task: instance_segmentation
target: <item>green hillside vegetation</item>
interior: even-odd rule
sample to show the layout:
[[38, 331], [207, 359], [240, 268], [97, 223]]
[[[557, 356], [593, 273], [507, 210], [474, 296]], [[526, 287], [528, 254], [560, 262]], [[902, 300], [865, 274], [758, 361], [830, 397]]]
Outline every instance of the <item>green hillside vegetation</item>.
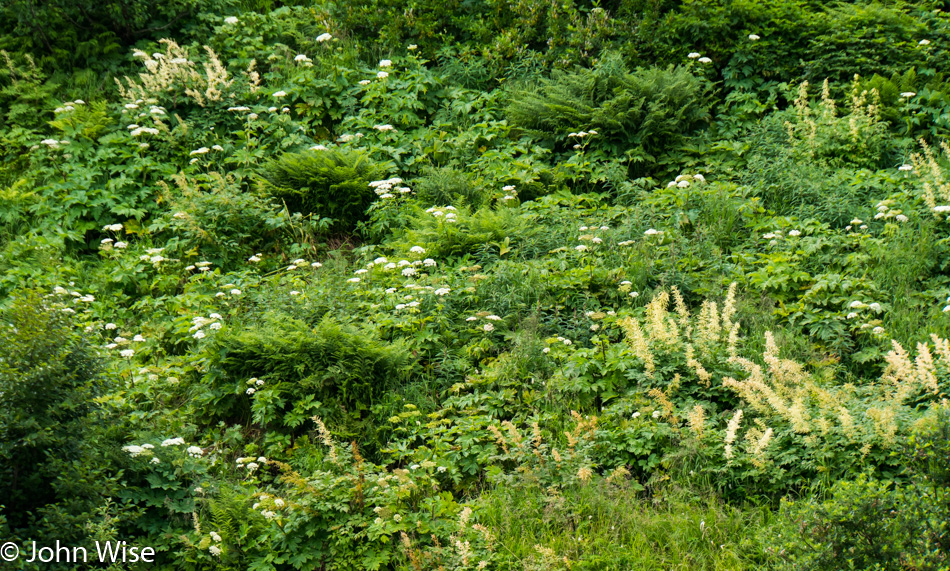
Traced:
[[341, 571], [348, 570], [950, 570], [950, 22], [944, 1], [844, 2], [737, 0], [482, 1], [128, 0], [14, 0], [0, 4], [0, 543], [81, 546], [94, 555], [97, 540], [154, 548], [155, 563], [3, 562], [23, 570]]

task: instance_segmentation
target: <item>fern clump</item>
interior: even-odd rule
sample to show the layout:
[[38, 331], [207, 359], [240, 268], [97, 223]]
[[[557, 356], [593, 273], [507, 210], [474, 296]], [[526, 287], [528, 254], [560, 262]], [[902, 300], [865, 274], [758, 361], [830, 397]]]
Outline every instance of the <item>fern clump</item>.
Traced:
[[691, 130], [709, 118], [709, 83], [682, 67], [640, 68], [630, 73], [620, 60], [606, 57], [603, 62], [592, 69], [578, 69], [572, 72], [555, 71], [550, 78], [515, 94], [507, 112], [512, 124], [534, 131], [563, 147], [574, 146], [577, 130], [594, 131], [589, 144], [594, 147], [638, 161], [652, 162], [658, 154]]
[[365, 440], [372, 430], [370, 410], [387, 391], [395, 390], [411, 375], [415, 362], [403, 342], [385, 343], [372, 330], [346, 327], [326, 317], [314, 327], [276, 313], [267, 315], [263, 324], [221, 338], [210, 369], [196, 396], [209, 420], [248, 418], [268, 430], [295, 433], [308, 416], [317, 412], [326, 416], [337, 434], [352, 439], [360, 433]]
[[288, 153], [264, 165], [259, 183], [260, 189], [265, 193], [280, 200], [293, 212], [309, 213], [324, 218], [329, 218], [333, 229], [343, 231], [353, 230], [358, 222], [366, 219], [366, 211], [375, 195], [368, 183], [377, 179], [382, 172], [382, 168], [361, 153], [347, 151], [324, 150], [316, 152]]

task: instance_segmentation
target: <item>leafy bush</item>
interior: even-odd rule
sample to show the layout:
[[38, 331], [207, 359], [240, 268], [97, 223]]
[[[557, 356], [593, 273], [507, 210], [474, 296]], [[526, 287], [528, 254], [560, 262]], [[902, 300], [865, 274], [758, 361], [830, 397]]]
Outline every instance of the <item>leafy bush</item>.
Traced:
[[115, 481], [109, 474], [110, 465], [103, 462], [103, 449], [109, 445], [104, 436], [95, 398], [103, 392], [98, 379], [99, 361], [88, 343], [73, 328], [68, 315], [76, 312], [64, 302], [73, 299], [64, 293], [43, 298], [37, 292], [21, 291], [11, 297], [7, 306], [0, 311], [0, 343], [5, 347], [0, 362], [0, 462], [0, 492], [3, 496], [7, 523], [15, 532], [27, 537], [52, 533], [63, 541], [78, 540], [84, 536], [80, 522], [111, 489]]
[[288, 231], [296, 220], [283, 208], [277, 206], [255, 192], [242, 192], [240, 182], [214, 172], [192, 178], [175, 176], [176, 189], [160, 182], [163, 192], [159, 198], [168, 205], [168, 213], [153, 220], [147, 229], [155, 239], [168, 236], [167, 244], [174, 245], [177, 252], [185, 253], [201, 251], [203, 257], [223, 266], [244, 261], [248, 256], [272, 248], [283, 231]]
[[327, 317], [313, 327], [273, 313], [261, 325], [221, 337], [213, 353], [209, 372], [195, 388], [196, 399], [204, 408], [204, 416], [210, 420], [251, 422], [275, 433], [295, 434], [310, 415], [319, 414], [328, 419], [334, 431], [346, 438], [358, 437], [366, 443], [373, 440], [368, 431], [374, 430], [370, 411], [386, 392], [394, 389], [406, 380], [413, 367], [413, 360], [402, 343], [383, 343], [370, 331], [341, 326]]
[[538, 85], [516, 92], [507, 112], [513, 124], [531, 130], [564, 149], [587, 140], [577, 137], [576, 132], [596, 131], [588, 135], [590, 146], [633, 161], [652, 163], [660, 153], [673, 147], [692, 130], [710, 118], [710, 86], [707, 81], [694, 75], [685, 67], [649, 68], [630, 72], [616, 57], [604, 59], [591, 69], [580, 69], [570, 72], [557, 71]]
[[830, 498], [824, 501], [806, 500], [783, 504], [781, 521], [787, 540], [778, 542], [785, 569], [873, 569], [877, 570], [918, 569], [944, 569], [950, 562], [950, 483], [947, 477], [946, 461], [949, 454], [947, 433], [950, 428], [950, 412], [945, 407], [938, 410], [928, 427], [915, 433], [902, 455], [912, 480], [891, 482], [863, 474], [853, 481], [839, 481], [829, 491]]
[[402, 241], [408, 246], [421, 245], [432, 255], [439, 257], [461, 257], [468, 254], [476, 254], [487, 259], [492, 249], [497, 249], [499, 257], [510, 251], [521, 242], [537, 234], [537, 229], [531, 225], [531, 216], [509, 207], [492, 208], [487, 206], [470, 213], [467, 207], [458, 208], [450, 206], [432, 206], [417, 216], [412, 227], [407, 230]]
[[463, 205], [476, 209], [482, 205], [485, 199], [484, 193], [475, 177], [470, 174], [451, 167], [431, 168], [424, 172], [424, 176], [415, 182], [414, 190], [422, 206], [434, 206], [446, 204], [454, 204]]
[[261, 191], [283, 202], [293, 212], [311, 213], [317, 216], [331, 219], [332, 228], [339, 231], [353, 231], [358, 222], [366, 219], [366, 210], [376, 195], [368, 184], [381, 176], [382, 167], [372, 162], [362, 153], [349, 151], [324, 150], [286, 154], [264, 165], [259, 183]]

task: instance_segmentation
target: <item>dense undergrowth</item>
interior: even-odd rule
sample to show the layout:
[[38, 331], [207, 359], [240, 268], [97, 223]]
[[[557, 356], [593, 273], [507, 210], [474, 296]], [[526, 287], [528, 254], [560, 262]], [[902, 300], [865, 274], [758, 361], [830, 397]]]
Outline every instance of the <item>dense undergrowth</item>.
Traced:
[[[14, 2], [0, 12], [0, 543], [83, 546], [117, 539], [157, 551], [156, 562], [93, 566], [113, 569], [332, 570], [355, 569], [950, 569], [950, 267], [950, 85], [944, 73], [950, 52], [944, 3], [682, 2], [354, 2], [191, 1]], [[16, 569], [86, 569], [83, 562], [19, 560]]]

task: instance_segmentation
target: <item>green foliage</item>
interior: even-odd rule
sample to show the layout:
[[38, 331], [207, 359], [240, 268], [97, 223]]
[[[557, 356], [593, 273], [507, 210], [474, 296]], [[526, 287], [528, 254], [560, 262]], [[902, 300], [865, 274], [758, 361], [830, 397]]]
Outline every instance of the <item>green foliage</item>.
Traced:
[[206, 175], [198, 175], [193, 179], [179, 178], [175, 189], [165, 186], [161, 199], [167, 203], [167, 214], [153, 220], [147, 230], [157, 239], [164, 239], [178, 252], [191, 256], [200, 251], [218, 265], [227, 266], [243, 261], [258, 252], [273, 249], [282, 233], [290, 231], [299, 218], [291, 217], [284, 207], [279, 207], [253, 192], [243, 191], [239, 182], [213, 172]]
[[270, 432], [280, 442], [279, 434], [299, 434], [303, 424], [314, 414], [327, 418], [334, 432], [348, 439], [359, 436], [361, 441], [372, 442], [371, 431], [375, 430], [371, 409], [387, 392], [396, 389], [413, 370], [413, 360], [403, 343], [384, 344], [371, 331], [344, 327], [327, 317], [312, 326], [275, 314], [266, 317], [263, 325], [218, 338], [216, 349], [212, 353], [210, 371], [195, 388], [195, 399], [203, 408], [202, 416], [209, 420], [250, 423]]
[[776, 529], [787, 535], [771, 549], [781, 555], [782, 568], [793, 569], [823, 568], [830, 569], [900, 569], [904, 568], [937, 569], [945, 567], [950, 546], [947, 527], [950, 520], [950, 489], [946, 466], [948, 447], [947, 434], [950, 418], [944, 408], [924, 419], [900, 455], [910, 480], [885, 481], [863, 473], [855, 481], [839, 481], [828, 492], [831, 497], [823, 501], [811, 500], [783, 503], [782, 516]]
[[173, 0], [158, 6], [138, 0], [106, 0], [101, 2], [61, 0], [53, 0], [39, 4], [25, 0], [13, 0], [5, 3], [0, 13], [0, 23], [7, 34], [0, 37], [2, 47], [43, 55], [43, 64], [61, 68], [84, 67], [92, 63], [107, 61], [125, 46], [157, 32], [172, 35], [183, 30], [199, 9], [214, 11], [225, 9], [234, 4], [229, 0], [217, 0], [210, 4], [187, 0]]
[[161, 569], [259, 571], [326, 569], [929, 568], [946, 568], [946, 401], [950, 384], [950, 149], [932, 150], [946, 133], [950, 18], [929, 4], [663, 0], [309, 3], [262, 0], [176, 1], [148, 9], [138, 0], [15, 2], [0, 8], [0, 126], [0, 338], [0, 489], [5, 495], [0, 531], [18, 542], [51, 537], [81, 545], [116, 538], [158, 549]]
[[334, 230], [353, 231], [358, 222], [365, 219], [367, 208], [375, 195], [369, 183], [379, 178], [384, 170], [361, 153], [355, 152], [325, 150], [286, 154], [264, 165], [259, 184], [262, 191], [284, 203], [291, 211], [312, 214], [324, 218], [329, 218]]
[[750, 531], [761, 525], [765, 518], [752, 510], [744, 511], [722, 504], [711, 498], [697, 497], [682, 490], [666, 490], [649, 500], [621, 477], [598, 478], [588, 484], [557, 491], [526, 485], [496, 487], [481, 498], [483, 516], [499, 534], [499, 541], [511, 550], [499, 554], [499, 569], [637, 569], [687, 566], [691, 569], [760, 569], [768, 559], [749, 538]]
[[403, 241], [408, 246], [419, 245], [432, 255], [449, 258], [474, 255], [484, 261], [489, 258], [500, 257], [513, 251], [517, 252], [520, 244], [537, 233], [537, 228], [532, 226], [532, 216], [521, 213], [517, 209], [503, 206], [497, 208], [485, 207], [471, 213], [467, 207], [457, 208], [450, 206], [434, 206], [418, 214], [411, 228], [407, 229]]
[[479, 183], [472, 174], [451, 167], [431, 168], [424, 172], [424, 176], [414, 183], [414, 190], [422, 206], [433, 206], [453, 204], [463, 205], [475, 209], [481, 206], [485, 200], [484, 192]]
[[586, 143], [586, 139], [578, 138], [576, 132], [595, 130], [589, 137], [591, 147], [619, 155], [632, 162], [654, 163], [660, 153], [673, 147], [691, 131], [709, 119], [709, 85], [705, 80], [692, 74], [687, 68], [679, 67], [638, 69], [630, 73], [617, 58], [606, 58], [591, 69], [578, 69], [572, 72], [556, 72], [537, 86], [516, 93], [507, 112], [513, 124], [538, 132], [562, 150], [578, 143]]
[[81, 539], [84, 535], [79, 521], [115, 483], [105, 466], [95, 465], [103, 459], [103, 448], [107, 446], [96, 399], [104, 389], [98, 380], [99, 362], [90, 346], [75, 330], [68, 315], [76, 312], [66, 302], [73, 298], [59, 294], [43, 297], [36, 291], [20, 291], [13, 295], [0, 313], [0, 335], [4, 348], [0, 366], [0, 477], [7, 526], [25, 538], [59, 533], [64, 541]]

